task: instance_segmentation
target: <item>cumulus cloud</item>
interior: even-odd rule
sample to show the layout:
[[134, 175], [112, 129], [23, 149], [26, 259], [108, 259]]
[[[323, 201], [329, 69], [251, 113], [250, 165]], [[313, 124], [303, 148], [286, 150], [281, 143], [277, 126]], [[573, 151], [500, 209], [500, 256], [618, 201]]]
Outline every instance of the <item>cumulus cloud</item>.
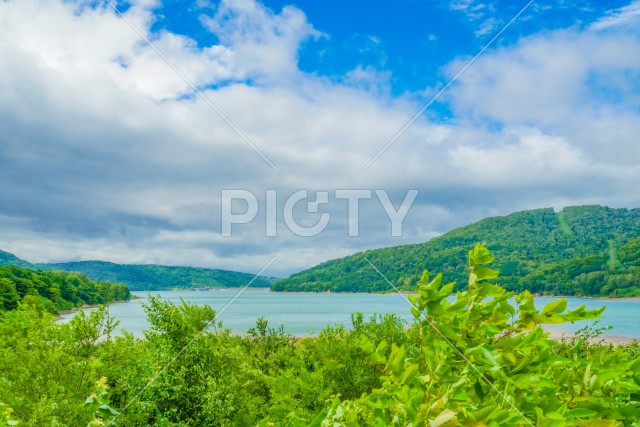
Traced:
[[217, 35], [223, 46], [233, 46], [236, 62], [241, 69], [246, 70], [247, 74], [256, 79], [265, 78], [272, 80], [284, 80], [291, 79], [297, 72], [297, 58], [298, 48], [301, 42], [311, 37], [318, 38], [323, 34], [316, 30], [308, 22], [303, 12], [295, 7], [289, 6], [284, 7], [278, 15], [253, 0], [223, 0], [217, 8], [216, 13], [212, 16], [202, 15], [202, 22], [213, 32]]
[[[333, 81], [300, 71], [297, 64], [300, 45], [309, 38], [323, 37], [296, 7], [273, 11], [253, 0], [223, 1], [214, 9], [205, 9], [201, 21], [220, 41], [204, 48], [188, 37], [167, 31], [152, 32], [156, 2], [135, 2], [125, 15], [279, 167], [274, 172], [140, 36], [109, 7], [97, 7], [91, 2], [24, 0], [0, 2], [0, 161], [0, 247], [34, 261], [100, 258], [120, 262], [152, 262], [257, 271], [275, 254], [279, 257], [269, 274], [286, 274], [331, 258], [367, 248], [423, 241], [444, 231], [493, 214], [534, 207], [591, 202], [636, 206], [640, 149], [634, 139], [639, 133], [637, 76], [640, 71], [638, 34], [575, 29], [549, 32], [522, 39], [518, 43], [488, 52], [468, 70], [446, 95], [455, 117], [445, 121], [420, 117], [366, 172], [362, 168], [427, 100], [417, 94], [391, 95], [392, 69], [362, 65]], [[360, 238], [347, 237], [347, 202], [333, 199], [335, 189], [387, 189], [396, 207], [412, 187], [421, 193], [406, 219], [403, 238], [391, 238], [389, 219], [375, 198], [361, 202]], [[333, 203], [321, 209], [334, 214], [326, 231], [313, 238], [300, 238], [285, 228], [282, 215], [285, 198], [297, 190], [328, 191]], [[257, 195], [261, 208], [256, 222], [239, 227], [231, 238], [220, 237], [220, 194], [223, 189], [249, 189]], [[278, 237], [265, 237], [265, 190], [278, 189]], [[318, 217], [297, 211], [301, 223]], [[445, 66], [445, 71], [459, 69], [460, 61]], [[468, 9], [476, 7], [469, 2], [457, 2]]]
[[638, 111], [640, 88], [634, 84], [640, 77], [640, 58], [628, 52], [640, 52], [640, 37], [636, 34], [620, 34], [598, 35], [588, 32], [558, 31], [553, 33], [526, 38], [515, 46], [499, 50], [484, 56], [462, 76], [458, 84], [448, 95], [458, 114], [476, 123], [487, 121], [505, 126], [527, 123], [551, 134], [561, 135], [572, 145], [579, 146], [592, 161], [633, 165], [640, 155], [634, 136], [638, 130]]

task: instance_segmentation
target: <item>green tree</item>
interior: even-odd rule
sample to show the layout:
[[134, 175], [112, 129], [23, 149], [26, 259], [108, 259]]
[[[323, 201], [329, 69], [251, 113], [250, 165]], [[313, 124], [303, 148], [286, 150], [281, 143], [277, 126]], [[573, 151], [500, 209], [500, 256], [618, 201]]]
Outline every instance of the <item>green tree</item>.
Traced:
[[10, 279], [6, 278], [0, 278], [0, 309], [9, 310], [16, 309], [20, 300], [20, 296], [17, 291], [14, 283]]
[[516, 296], [517, 310], [507, 301], [515, 295], [487, 281], [497, 278], [498, 272], [486, 266], [494, 260], [484, 245], [478, 245], [469, 254], [469, 275], [468, 290], [457, 293], [454, 303], [447, 300], [454, 288], [454, 283], [443, 284], [441, 273], [430, 281], [428, 273], [424, 273], [417, 290], [419, 294], [411, 297], [413, 314], [420, 330], [421, 356], [410, 358], [405, 346], [392, 345], [388, 356], [386, 341], [376, 347], [364, 336], [360, 345], [369, 355], [369, 360], [380, 366], [383, 385], [355, 400], [334, 400], [325, 413], [321, 424], [326, 426], [387, 425], [496, 425], [566, 426], [573, 425], [640, 425], [640, 387], [637, 376], [640, 359], [631, 360], [624, 351], [594, 351], [589, 359], [563, 356], [553, 351], [559, 344], [549, 338], [540, 325], [596, 318], [602, 310], [585, 310], [584, 306], [566, 312], [566, 300], [555, 301], [538, 310], [530, 293], [526, 291]]

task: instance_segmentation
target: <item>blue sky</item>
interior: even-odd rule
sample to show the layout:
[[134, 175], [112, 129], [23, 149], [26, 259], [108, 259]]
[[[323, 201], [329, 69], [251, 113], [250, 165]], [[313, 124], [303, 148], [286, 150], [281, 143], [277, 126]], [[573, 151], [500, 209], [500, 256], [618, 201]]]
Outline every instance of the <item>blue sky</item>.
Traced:
[[[392, 73], [389, 80], [392, 93], [396, 95], [416, 91], [446, 83], [447, 76], [443, 75], [441, 68], [458, 57], [475, 55], [510, 20], [526, 5], [528, 1], [433, 1], [401, 0], [393, 2], [372, 2], [327, 0], [323, 1], [301, 0], [293, 2], [268, 0], [261, 3], [277, 14], [285, 7], [293, 6], [303, 11], [309, 22], [322, 34], [302, 42], [299, 52], [299, 67], [303, 71], [338, 80], [356, 67], [370, 67]], [[575, 1], [533, 2], [523, 14], [495, 43], [494, 48], [510, 45], [527, 35], [567, 28], [585, 28], [609, 12], [627, 5], [628, 1], [615, 0], [595, 2]], [[169, 0], [163, 2], [157, 9], [157, 20], [152, 28], [156, 31], [164, 30], [189, 36], [202, 47], [217, 43], [218, 38], [202, 25], [201, 16], [215, 10], [216, 2]]]
[[[640, 0], [600, 2], [535, 2], [421, 115], [367, 169], [362, 169], [526, 3], [475, 0], [371, 2], [221, 0], [139, 0], [117, 3], [121, 16], [102, 0], [12, 0], [0, 2], [0, 182], [0, 247], [31, 261], [102, 260], [225, 268], [256, 272], [276, 255], [268, 274], [286, 275], [328, 259], [370, 248], [420, 242], [485, 217], [533, 208], [593, 204], [632, 208], [640, 207], [640, 144]], [[326, 230], [313, 238], [298, 237], [286, 228], [282, 210], [286, 197], [301, 189], [333, 193], [341, 189], [386, 190], [397, 205], [411, 188], [420, 192], [406, 218], [401, 236], [391, 236], [389, 220], [375, 197], [360, 206], [360, 237], [349, 236], [345, 203], [332, 202], [325, 209], [334, 215]], [[272, 188], [278, 191], [278, 236], [266, 236], [264, 220], [244, 225], [231, 237], [221, 237], [221, 191], [244, 188], [256, 194], [264, 218], [265, 191]], [[321, 213], [296, 212], [301, 223], [313, 224]], [[257, 151], [278, 167], [275, 171]], [[199, 95], [183, 77], [197, 86]]]

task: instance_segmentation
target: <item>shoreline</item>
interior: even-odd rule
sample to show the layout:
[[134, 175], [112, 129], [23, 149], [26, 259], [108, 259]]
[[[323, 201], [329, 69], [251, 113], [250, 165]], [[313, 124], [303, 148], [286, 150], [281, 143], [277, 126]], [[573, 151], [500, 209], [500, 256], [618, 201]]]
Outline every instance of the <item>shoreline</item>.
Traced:
[[[273, 291], [269, 288], [248, 288], [243, 292], [252, 291], [256, 291], [269, 292], [275, 294], [299, 294], [306, 295], [310, 294], [325, 295], [381, 295], [400, 294], [402, 295], [417, 294], [417, 291], [402, 290], [398, 292], [394, 291], [374, 292], [330, 292], [324, 291], [320, 292], [308, 291]], [[564, 298], [583, 299], [598, 300], [623, 301], [640, 302], [640, 297], [617, 297], [595, 296], [558, 295], [538, 295], [534, 294], [534, 298]], [[240, 287], [232, 288], [219, 288], [209, 291], [198, 291], [194, 289], [177, 288], [158, 290], [136, 290], [130, 292], [142, 292], [146, 293], [161, 292], [215, 292], [240, 290]]]
[[[417, 291], [406, 290], [396, 291], [392, 290], [388, 291], [374, 292], [335, 292], [323, 291], [319, 292], [309, 291], [274, 291], [267, 287], [249, 287], [244, 291], [267, 291], [274, 294], [348, 294], [350, 295], [357, 294], [378, 295], [399, 294], [403, 295], [416, 294]], [[630, 297], [591, 296], [565, 295], [547, 295], [533, 294], [535, 298], [556, 298], [554, 299], [565, 298], [599, 300], [619, 301], [640, 302], [640, 296]], [[193, 288], [176, 288], [157, 290], [131, 290], [131, 292], [142, 292], [146, 293], [161, 292], [214, 292], [240, 290], [242, 287], [234, 287], [230, 288], [213, 288], [216, 290], [204, 291], [198, 291]], [[131, 299], [140, 298], [144, 297], [134, 296], [133, 295]]]
[[116, 304], [127, 303], [135, 299], [142, 299], [142, 297], [132, 295], [129, 300], [118, 300], [112, 301], [106, 304], [84, 304], [82, 306], [64, 310], [61, 310], [54, 315], [54, 321], [57, 322], [63, 319], [63, 315], [75, 313], [87, 309], [96, 308], [102, 305], [106, 307], [111, 306], [109, 305]]
[[[602, 335], [590, 339], [589, 342], [593, 344], [594, 343], [602, 342], [606, 344], [623, 345], [631, 344], [635, 342], [640, 344], [640, 338], [636, 338], [624, 336], [614, 335]], [[549, 333], [549, 338], [557, 341], [561, 341], [564, 339], [571, 339], [575, 337], [575, 334], [561, 329], [553, 328], [546, 328], [545, 332]]]
[[570, 298], [579, 299], [600, 300], [619, 301], [640, 302], [640, 297], [619, 297], [597, 296], [586, 296], [564, 295], [538, 295], [534, 294], [534, 298]]

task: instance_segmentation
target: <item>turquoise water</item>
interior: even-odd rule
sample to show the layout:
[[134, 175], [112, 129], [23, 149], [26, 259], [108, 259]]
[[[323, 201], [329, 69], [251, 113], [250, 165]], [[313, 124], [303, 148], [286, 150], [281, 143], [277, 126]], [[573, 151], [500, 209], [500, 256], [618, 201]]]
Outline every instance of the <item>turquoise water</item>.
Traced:
[[[248, 289], [222, 312], [223, 308], [238, 294], [237, 288], [230, 290], [204, 292], [190, 291], [175, 291], [155, 292], [151, 294], [179, 303], [181, 298], [198, 305], [207, 304], [216, 310], [225, 327], [242, 334], [255, 325], [256, 318], [263, 316], [268, 320], [271, 327], [283, 325], [286, 332], [297, 335], [307, 335], [316, 334], [328, 324], [341, 324], [350, 327], [350, 313], [361, 312], [367, 317], [374, 313], [394, 313], [408, 321], [412, 320], [408, 303], [403, 297], [397, 294], [359, 294], [273, 293], [266, 290]], [[640, 300], [623, 300], [567, 298], [569, 310], [584, 304], [588, 308], [598, 308], [604, 305], [608, 307], [603, 314], [599, 326], [613, 326], [611, 330], [605, 332], [606, 335], [630, 337], [640, 339]], [[141, 298], [125, 303], [117, 303], [109, 306], [110, 313], [120, 321], [119, 329], [139, 335], [149, 326], [142, 305], [146, 300], [147, 292], [132, 292]], [[553, 328], [574, 331], [592, 322], [581, 322], [573, 325], [554, 325]], [[539, 309], [556, 298], [536, 298]], [[70, 319], [75, 314], [65, 314], [62, 321]]]

